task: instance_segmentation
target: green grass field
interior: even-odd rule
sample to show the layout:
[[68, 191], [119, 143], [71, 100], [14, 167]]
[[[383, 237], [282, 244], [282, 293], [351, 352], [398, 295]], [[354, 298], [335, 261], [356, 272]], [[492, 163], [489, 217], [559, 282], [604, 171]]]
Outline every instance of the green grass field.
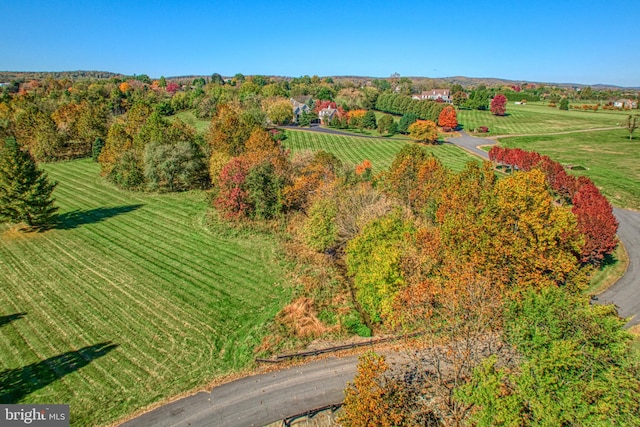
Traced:
[[215, 235], [202, 226], [208, 201], [204, 192], [163, 195], [122, 192], [99, 178], [99, 165], [87, 160], [45, 165], [50, 177], [60, 183], [54, 193], [60, 210], [60, 223], [56, 228], [42, 233], [22, 233], [6, 225], [0, 225], [0, 403], [70, 403], [72, 425], [99, 425], [112, 422], [144, 406], [204, 385], [215, 378], [251, 365], [253, 358], [252, 351], [265, 333], [265, 326], [290, 298], [291, 292], [285, 280], [275, 243], [261, 235], [235, 237]]
[[573, 175], [588, 175], [614, 205], [621, 207], [640, 209], [640, 136], [630, 141], [628, 137], [628, 131], [621, 129], [610, 131], [598, 131], [558, 135], [500, 138], [500, 145], [507, 147], [517, 147], [545, 154], [564, 164], [583, 166], [588, 170], [572, 170]]
[[201, 119], [197, 118], [192, 110], [188, 110], [186, 111], [182, 111], [172, 116], [166, 118], [171, 121], [179, 118], [186, 123], [189, 124], [195, 128], [197, 132], [203, 134], [207, 132], [209, 127], [210, 121], [209, 119]]
[[502, 117], [494, 116], [490, 111], [464, 110], [458, 110], [458, 120], [463, 129], [470, 131], [480, 126], [488, 126], [490, 131], [488, 135], [546, 134], [560, 132], [613, 127], [622, 125], [630, 112], [620, 111], [598, 110], [597, 112], [587, 111], [564, 111], [546, 106], [539, 103], [523, 105], [515, 105], [511, 101], [507, 106], [507, 116]]
[[[361, 137], [336, 135], [306, 131], [293, 131], [287, 130], [287, 138], [283, 144], [294, 152], [302, 150], [323, 150], [334, 154], [347, 164], [356, 165], [367, 159], [372, 161], [374, 172], [383, 171], [389, 167], [398, 151], [405, 145], [407, 141], [391, 139], [365, 138]], [[433, 153], [444, 165], [455, 171], [461, 171], [468, 161], [478, 161], [478, 159], [455, 146], [446, 143], [441, 145], [422, 145], [426, 151]]]

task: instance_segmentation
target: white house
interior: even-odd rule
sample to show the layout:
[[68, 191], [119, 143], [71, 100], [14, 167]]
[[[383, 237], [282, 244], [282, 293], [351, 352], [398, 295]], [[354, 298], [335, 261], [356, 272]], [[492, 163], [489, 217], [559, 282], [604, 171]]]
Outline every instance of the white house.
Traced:
[[336, 108], [324, 108], [318, 112], [318, 116], [321, 121], [322, 124], [326, 124], [330, 123], [338, 111]]
[[422, 100], [440, 100], [446, 102], [451, 102], [450, 93], [449, 89], [431, 89], [433, 90], [423, 91], [421, 94], [412, 96], [413, 99]]
[[614, 102], [614, 107], [619, 108], [631, 109], [635, 109], [639, 106], [637, 106], [637, 102], [630, 99], [620, 99]]

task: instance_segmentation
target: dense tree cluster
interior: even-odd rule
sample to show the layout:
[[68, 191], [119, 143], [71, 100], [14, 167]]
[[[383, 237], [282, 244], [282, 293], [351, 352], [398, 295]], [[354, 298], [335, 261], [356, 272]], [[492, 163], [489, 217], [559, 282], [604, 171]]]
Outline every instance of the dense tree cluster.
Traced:
[[442, 110], [446, 107], [446, 103], [432, 101], [412, 99], [411, 96], [392, 93], [384, 93], [378, 96], [376, 103], [376, 109], [385, 112], [399, 115], [412, 114], [421, 119], [436, 122]]
[[574, 177], [568, 174], [560, 164], [545, 156], [515, 148], [511, 149], [494, 146], [489, 153], [490, 159], [498, 164], [523, 171], [538, 169], [543, 171], [549, 185], [558, 196], [558, 200], [564, 203], [572, 205], [572, 211], [577, 220], [578, 227], [584, 239], [581, 249], [581, 262], [599, 264], [607, 254], [611, 254], [617, 245], [617, 239], [616, 235], [618, 223], [613, 213], [613, 209], [610, 203], [600, 192], [593, 182], [587, 177]]
[[[387, 173], [378, 182], [392, 206], [364, 226], [346, 245], [346, 263], [367, 321], [382, 330], [422, 331], [422, 356], [398, 372], [390, 372], [379, 357], [371, 356], [363, 360], [357, 377], [348, 389], [344, 425], [365, 425], [369, 418], [386, 422], [375, 409], [381, 405], [400, 417], [402, 425], [537, 425], [561, 421], [572, 424], [599, 425], [605, 419], [629, 426], [638, 422], [637, 397], [640, 392], [640, 372], [633, 362], [628, 336], [612, 306], [592, 306], [581, 292], [597, 249], [586, 244], [594, 238], [589, 232], [611, 209], [596, 202], [595, 187], [585, 179], [571, 187], [573, 206], [561, 201], [565, 171], [549, 159], [534, 153], [501, 151], [501, 161], [519, 170], [497, 181], [491, 164], [469, 164], [461, 173], [452, 173], [416, 146], [408, 146], [400, 152]], [[615, 229], [597, 232], [615, 236]], [[591, 209], [582, 208], [588, 199]], [[554, 189], [550, 177], [558, 183]]]

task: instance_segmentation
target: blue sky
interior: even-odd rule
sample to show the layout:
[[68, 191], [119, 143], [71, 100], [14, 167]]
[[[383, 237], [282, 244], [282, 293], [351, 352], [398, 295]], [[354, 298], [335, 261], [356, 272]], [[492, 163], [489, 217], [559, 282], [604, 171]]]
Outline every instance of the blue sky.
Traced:
[[606, 84], [640, 87], [640, 5], [637, 0], [473, 1], [307, 1], [150, 1], [4, 0], [0, 5], [3, 22], [0, 40], [0, 71], [25, 71], [98, 70], [129, 74], [147, 74], [152, 77], [219, 73], [226, 76], [236, 73], [291, 76], [312, 75], [352, 75], [387, 77], [396, 71], [402, 76], [446, 77], [459, 75], [561, 83]]

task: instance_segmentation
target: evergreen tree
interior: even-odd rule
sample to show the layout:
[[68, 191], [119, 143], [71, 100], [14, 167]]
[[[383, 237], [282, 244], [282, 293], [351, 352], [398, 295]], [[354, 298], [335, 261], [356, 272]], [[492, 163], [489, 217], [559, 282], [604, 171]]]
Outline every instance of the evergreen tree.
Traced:
[[21, 150], [15, 138], [8, 138], [0, 150], [0, 221], [17, 222], [24, 222], [31, 228], [45, 226], [51, 219], [58, 207], [53, 206], [54, 200], [51, 195], [57, 184], [49, 181], [45, 172], [37, 168], [35, 160], [27, 151]]
[[92, 157], [93, 161], [98, 162], [98, 158], [101, 153], [103, 148], [104, 148], [105, 143], [103, 139], [98, 137], [99, 138], [96, 138], [92, 146]]

